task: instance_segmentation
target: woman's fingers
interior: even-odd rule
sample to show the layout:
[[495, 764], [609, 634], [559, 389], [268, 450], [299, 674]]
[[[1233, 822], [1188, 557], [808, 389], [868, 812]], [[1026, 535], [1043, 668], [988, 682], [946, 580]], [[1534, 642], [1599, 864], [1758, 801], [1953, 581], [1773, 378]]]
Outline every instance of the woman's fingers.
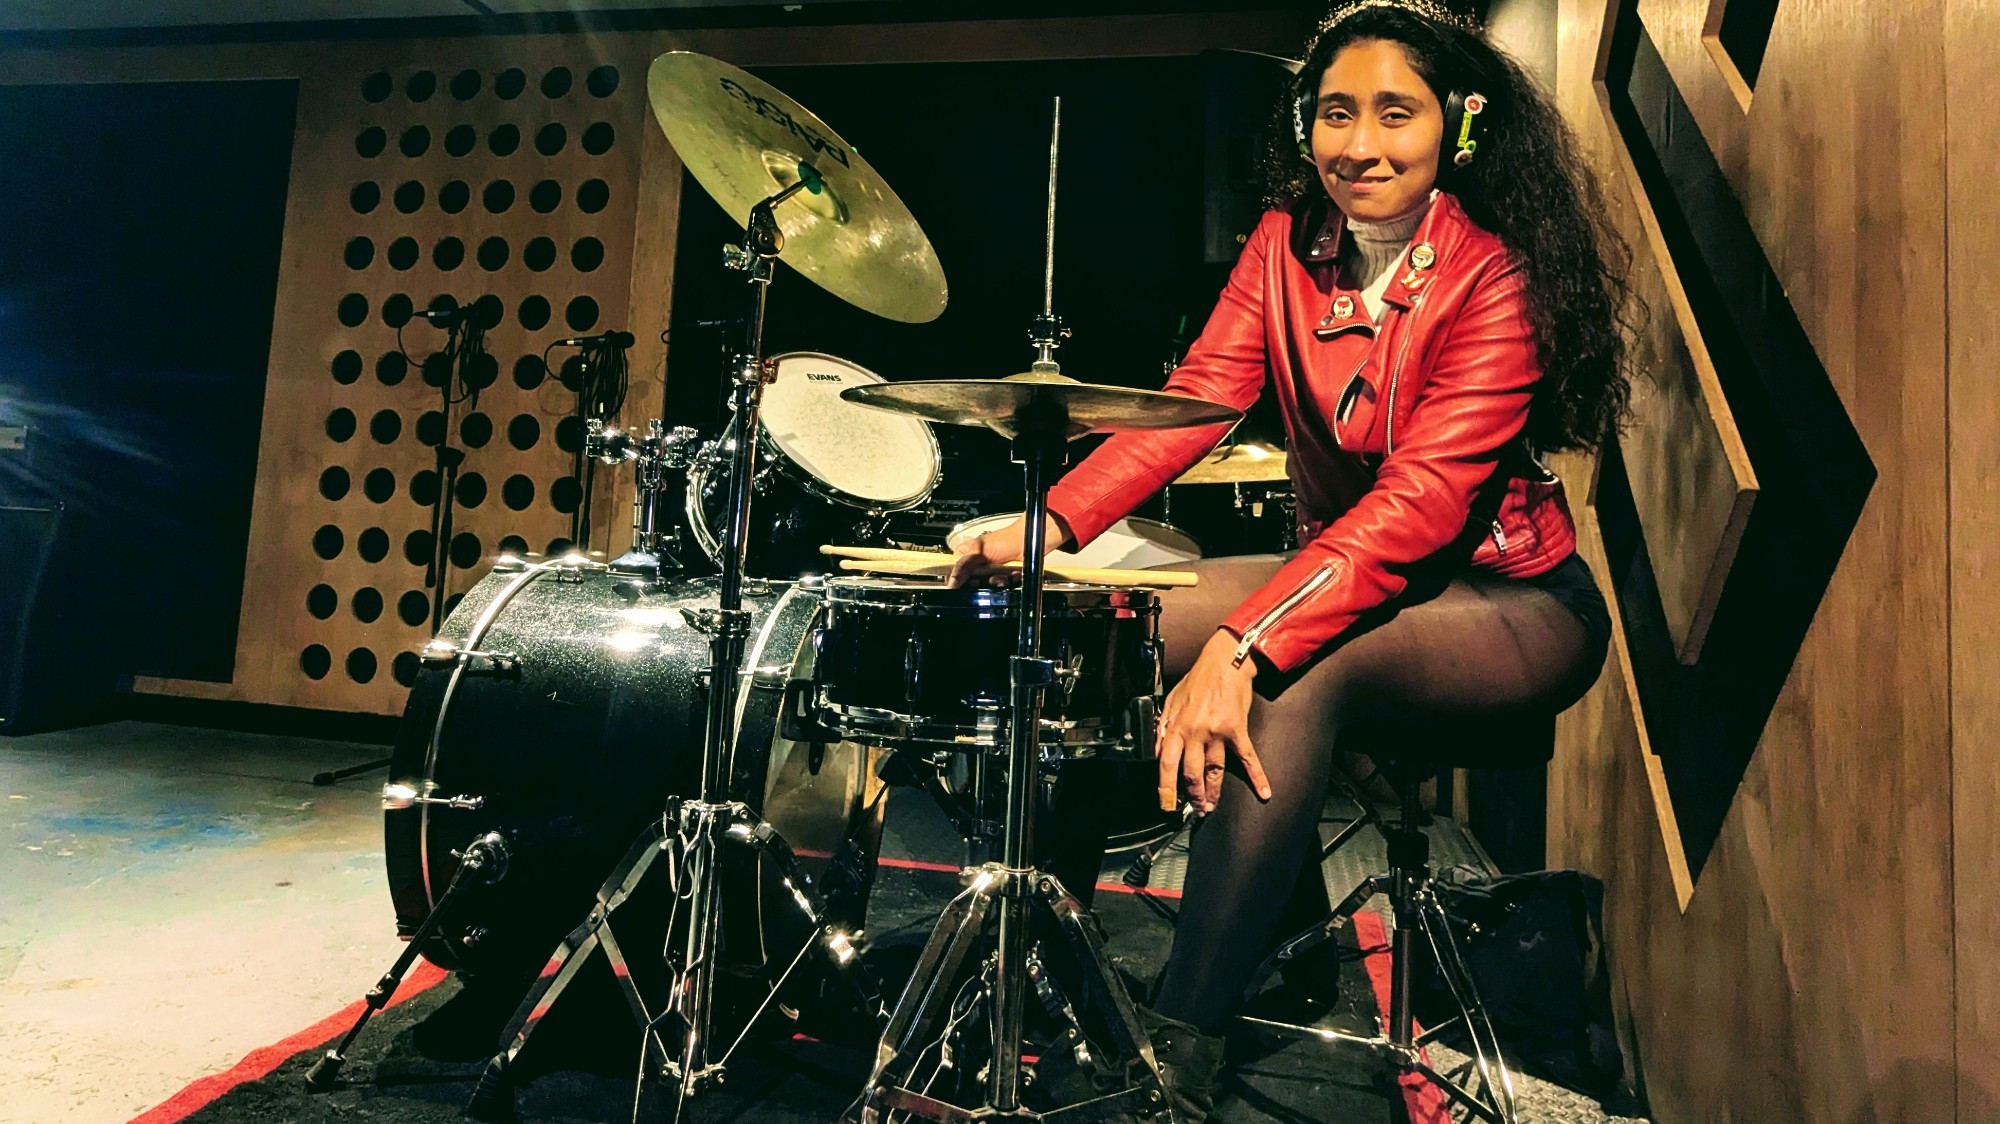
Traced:
[[1222, 781], [1230, 763], [1230, 744], [1217, 737], [1213, 742], [1208, 742], [1208, 764], [1202, 778], [1210, 810], [1222, 799]]
[[1238, 735], [1235, 741], [1237, 756], [1241, 761], [1253, 791], [1263, 800], [1268, 801], [1272, 796], [1272, 790], [1260, 759], [1248, 734], [1245, 732]]
[[976, 563], [982, 556], [981, 547], [983, 536], [961, 544], [956, 548], [952, 568], [947, 577], [947, 584], [953, 588], [959, 588], [966, 584]]
[[1191, 801], [1195, 803], [1199, 812], [1205, 814], [1213, 809], [1213, 801], [1208, 798], [1205, 782], [1207, 767], [1211, 746], [1207, 739], [1195, 740], [1190, 739], [1181, 757], [1180, 770], [1185, 789]]
[[1179, 771], [1183, 748], [1183, 740], [1178, 732], [1163, 728], [1158, 740], [1158, 774], [1157, 779], [1163, 811], [1178, 806], [1178, 795], [1181, 790]]

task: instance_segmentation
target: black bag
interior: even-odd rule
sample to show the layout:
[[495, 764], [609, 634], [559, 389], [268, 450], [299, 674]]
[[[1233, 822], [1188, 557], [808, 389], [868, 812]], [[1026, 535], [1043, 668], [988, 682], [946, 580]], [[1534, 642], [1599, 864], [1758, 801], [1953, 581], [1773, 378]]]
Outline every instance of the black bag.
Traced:
[[[1510, 1061], [1528, 1073], [1601, 1099], [1615, 1092], [1622, 1074], [1622, 1059], [1613, 1022], [1608, 971], [1601, 926], [1603, 886], [1597, 879], [1578, 871], [1560, 870], [1490, 878], [1445, 871], [1435, 884], [1464, 958]], [[1445, 1021], [1458, 1013], [1449, 990], [1425, 956], [1418, 983], [1417, 1014], [1426, 1024]]]

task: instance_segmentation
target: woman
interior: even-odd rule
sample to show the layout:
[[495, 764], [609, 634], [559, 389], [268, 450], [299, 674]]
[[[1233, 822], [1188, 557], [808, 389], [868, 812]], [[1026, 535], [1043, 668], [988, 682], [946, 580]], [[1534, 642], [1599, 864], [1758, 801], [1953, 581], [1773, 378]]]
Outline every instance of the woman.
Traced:
[[[1628, 387], [1620, 331], [1626, 251], [1605, 220], [1595, 184], [1559, 114], [1518, 65], [1428, 3], [1371, 1], [1343, 8], [1321, 25], [1292, 96], [1296, 124], [1291, 195], [1253, 233], [1202, 335], [1165, 389], [1246, 408], [1269, 382], [1282, 405], [1304, 547], [1293, 555], [1204, 560], [1198, 588], [1170, 593], [1161, 616], [1171, 689], [1159, 716], [1160, 782], [1206, 817], [1194, 837], [1181, 916], [1168, 966], [1146, 1017], [1180, 1123], [1205, 1119], [1221, 1054], [1220, 1032], [1270, 947], [1295, 883], [1323, 904], [1316, 831], [1341, 726], [1371, 709], [1553, 714], [1575, 701], [1600, 670], [1610, 626], [1593, 580], [1579, 557], [1561, 483], [1538, 464], [1537, 453], [1596, 447], [1623, 412]], [[1223, 435], [1213, 428], [1118, 434], [1069, 473], [1052, 493], [1050, 543], [1087, 542], [1192, 465]], [[1024, 527], [1020, 524], [960, 546], [955, 582], [1021, 556]]]

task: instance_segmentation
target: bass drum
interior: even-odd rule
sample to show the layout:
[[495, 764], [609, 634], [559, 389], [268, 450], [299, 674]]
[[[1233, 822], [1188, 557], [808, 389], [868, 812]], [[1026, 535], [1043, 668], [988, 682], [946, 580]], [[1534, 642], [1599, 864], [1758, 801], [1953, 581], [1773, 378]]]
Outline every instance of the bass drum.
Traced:
[[[414, 684], [392, 760], [391, 780], [435, 801], [478, 797], [476, 810], [435, 802], [384, 811], [388, 883], [400, 932], [412, 934], [458, 870], [453, 852], [489, 829], [509, 839], [511, 858], [503, 879], [465, 889], [422, 953], [443, 968], [498, 978], [531, 978], [593, 906], [600, 885], [642, 832], [658, 821], [669, 797], [697, 795], [704, 733], [704, 694], [696, 673], [711, 662], [704, 616], [720, 604], [715, 579], [693, 579], [658, 592], [603, 572], [539, 567], [487, 575], [445, 621], [438, 639], [474, 656], [425, 664]], [[744, 657], [729, 794], [763, 815], [789, 841], [815, 885], [841, 887], [827, 911], [837, 925], [859, 928], [881, 833], [885, 786], [875, 779], [873, 752], [851, 743], [803, 743], [785, 739], [778, 727], [791, 678], [810, 679], [820, 598], [806, 589], [743, 597], [755, 623]], [[725, 954], [733, 964], [756, 964], [795, 952], [811, 930], [769, 865], [746, 854], [722, 864]], [[650, 946], [657, 949], [664, 919], [654, 919]], [[665, 878], [667, 864], [655, 863], [652, 879]]]

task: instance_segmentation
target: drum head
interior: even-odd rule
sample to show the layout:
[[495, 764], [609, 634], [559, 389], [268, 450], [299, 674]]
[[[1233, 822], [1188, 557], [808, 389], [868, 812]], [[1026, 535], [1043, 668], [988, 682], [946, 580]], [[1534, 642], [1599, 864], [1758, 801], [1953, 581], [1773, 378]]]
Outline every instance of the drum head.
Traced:
[[836, 357], [800, 351], [775, 357], [776, 379], [764, 389], [761, 411], [761, 425], [777, 449], [800, 469], [821, 483], [831, 499], [847, 498], [856, 506], [894, 508], [919, 503], [935, 486], [939, 472], [939, 448], [927, 422], [843, 401], [839, 393], [848, 387], [883, 383], [882, 377]]
[[[1127, 518], [1115, 523], [1089, 545], [1078, 551], [1056, 551], [1049, 556], [1051, 560], [1086, 567], [1140, 569], [1164, 565], [1183, 564], [1202, 559], [1202, 551], [1194, 539], [1170, 525], [1149, 519]], [[1020, 512], [988, 516], [958, 525], [948, 535], [947, 544], [955, 551], [962, 542], [1002, 529], [1020, 517]]]

